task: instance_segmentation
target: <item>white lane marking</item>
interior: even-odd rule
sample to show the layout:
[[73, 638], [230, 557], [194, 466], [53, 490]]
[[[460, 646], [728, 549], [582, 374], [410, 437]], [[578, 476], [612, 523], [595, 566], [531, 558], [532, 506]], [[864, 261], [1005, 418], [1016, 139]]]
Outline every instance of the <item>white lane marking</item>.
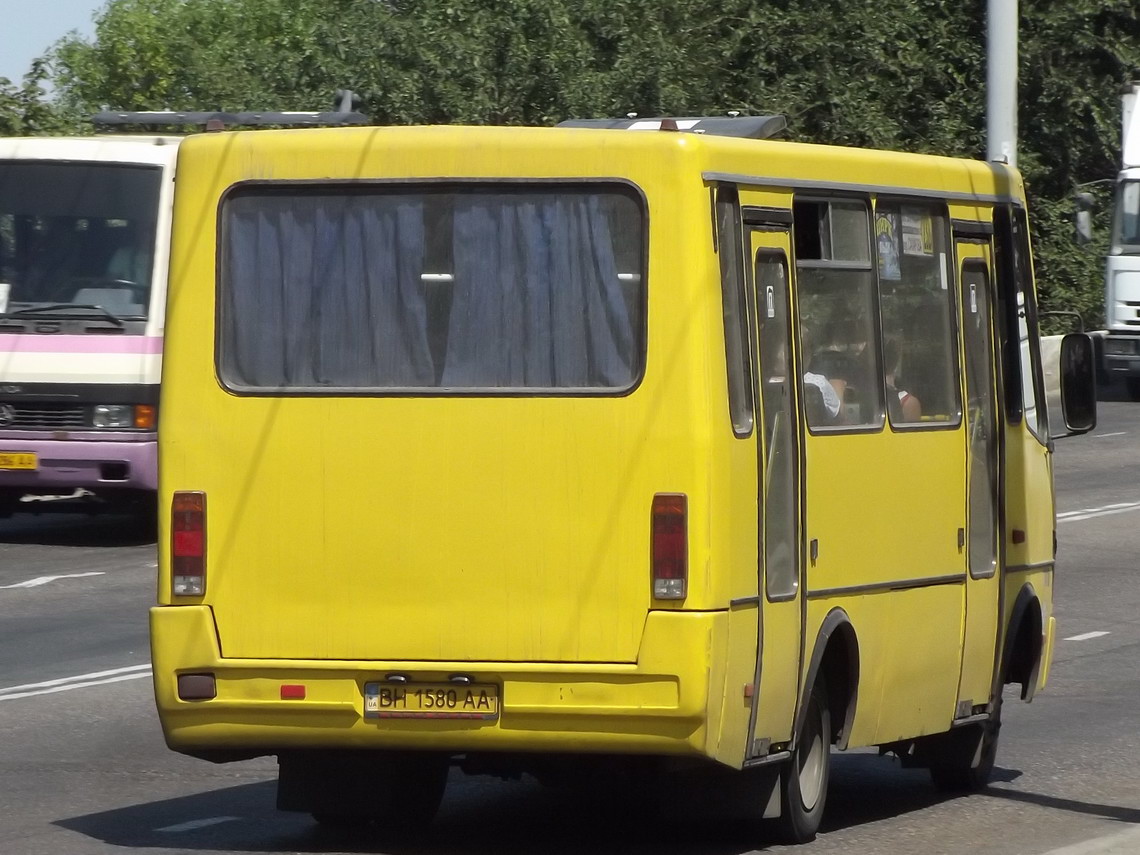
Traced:
[[1087, 520], [1091, 518], [1140, 510], [1140, 502], [1133, 502], [1129, 503], [1118, 503], [1100, 507], [1065, 512], [1056, 514], [1057, 523]]
[[6, 694], [0, 694], [0, 701], [12, 700], [55, 693], [94, 686], [148, 677], [150, 673], [135, 673], [97, 680], [76, 683], [20, 693]]
[[57, 580], [75, 578], [81, 578], [94, 576], [105, 575], [103, 571], [94, 571], [81, 573], [44, 576], [9, 585], [0, 585], [0, 589], [30, 588], [44, 585]]
[[1128, 855], [1128, 853], [1135, 853], [1140, 845], [1140, 829], [1134, 828], [1119, 833], [1085, 841], [1051, 850], [1043, 855]]
[[1127, 432], [1123, 431], [1118, 432], [1113, 432], [1102, 434], [1093, 435], [1092, 439], [1093, 438], [1098, 438], [1113, 437], [1117, 436], [1126, 435]]
[[228, 816], [210, 818], [190, 821], [170, 826], [154, 829], [158, 832], [176, 833], [195, 830], [231, 821], [235, 821], [240, 819], [240, 817]]
[[1108, 631], [1091, 631], [1062, 639], [1068, 641], [1082, 641], [1102, 637], [1111, 633]]
[[17, 699], [122, 681], [148, 677], [151, 673], [151, 664], [136, 665], [79, 675], [36, 683], [0, 688], [0, 701]]

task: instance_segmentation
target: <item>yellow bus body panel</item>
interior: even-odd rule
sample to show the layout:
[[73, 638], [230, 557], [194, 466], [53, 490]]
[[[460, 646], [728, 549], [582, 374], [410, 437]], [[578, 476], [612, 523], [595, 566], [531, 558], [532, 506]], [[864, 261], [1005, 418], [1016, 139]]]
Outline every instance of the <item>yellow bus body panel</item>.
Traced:
[[[408, 748], [459, 752], [464, 750], [700, 754], [706, 753], [705, 717], [709, 684], [708, 664], [713, 635], [723, 631], [724, 613], [653, 612], [646, 621], [638, 664], [479, 663], [478, 678], [500, 686], [502, 713], [495, 721], [368, 719], [364, 717], [364, 685], [392, 671], [415, 674], [424, 681], [445, 681], [454, 671], [470, 669], [467, 662], [368, 661], [278, 660], [223, 657], [208, 606], [151, 609], [152, 649], [156, 699], [167, 743], [178, 750], [217, 749], [268, 751], [283, 747]], [[176, 673], [216, 673], [218, 697], [209, 701], [184, 701], [177, 698]], [[285, 700], [281, 695], [282, 684], [305, 686], [305, 698]]]
[[[875, 744], [947, 729], [953, 714], [961, 657], [964, 558], [957, 545], [958, 528], [964, 525], [965, 498], [962, 471], [962, 425], [952, 429], [905, 433], [876, 432], [838, 436], [814, 435], [807, 439], [807, 540], [816, 543], [818, 558], [808, 569], [808, 620], [804, 633], [810, 644], [831, 609], [843, 608], [858, 631], [861, 663], [879, 663], [860, 674], [860, 692], [850, 745]], [[933, 583], [907, 589], [923, 581]]]
[[[182, 375], [212, 378], [214, 314], [214, 257], [214, 229], [195, 228], [179, 232], [172, 317], [168, 335], [170, 389], [162, 404], [168, 442], [164, 451], [163, 491], [203, 490], [209, 500], [210, 580], [206, 601], [214, 610], [226, 656], [276, 658], [634, 662], [650, 598], [648, 551], [651, 502], [655, 492], [685, 492], [692, 520], [707, 519], [708, 345], [716, 294], [700, 288], [679, 289], [675, 311], [650, 306], [648, 363], [642, 383], [631, 393], [597, 396], [256, 397], [231, 395], [216, 382], [178, 382]], [[668, 282], [679, 258], [702, 257], [707, 238], [681, 226], [703, 215], [707, 196], [699, 182], [677, 187], [687, 149], [678, 145], [646, 159], [638, 146], [567, 144], [559, 158], [541, 150], [542, 131], [468, 135], [445, 129], [408, 129], [386, 134], [372, 129], [312, 137], [316, 143], [301, 158], [291, 145], [292, 132], [256, 132], [219, 140], [188, 140], [183, 175], [210, 175], [210, 182], [188, 178], [176, 214], [180, 222], [215, 222], [218, 197], [238, 182], [270, 177], [281, 180], [435, 176], [624, 177], [650, 197], [648, 219], [663, 251], [650, 258], [647, 280]], [[708, 530], [696, 525], [690, 530], [692, 605], [711, 604], [715, 595], [706, 566]]]

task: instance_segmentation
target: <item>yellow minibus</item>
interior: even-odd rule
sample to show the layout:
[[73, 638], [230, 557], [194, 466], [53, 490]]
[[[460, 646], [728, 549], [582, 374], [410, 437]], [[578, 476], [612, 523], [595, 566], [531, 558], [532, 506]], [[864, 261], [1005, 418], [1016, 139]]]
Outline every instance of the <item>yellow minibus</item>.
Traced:
[[1000, 164], [775, 140], [779, 117], [573, 122], [558, 128], [387, 127], [206, 133], [186, 139], [178, 153], [160, 439], [161, 524], [158, 604], [151, 613], [154, 692], [169, 747], [216, 763], [271, 754], [279, 759], [278, 807], [311, 813], [320, 823], [430, 823], [450, 769], [546, 777], [637, 768], [658, 781], [706, 767], [758, 785], [755, 816], [778, 817], [787, 839], [811, 840], [825, 808], [830, 750], [881, 745], [953, 789], [983, 786], [993, 765], [1006, 683], [1028, 700], [1046, 684], [1055, 635], [1052, 435], [1083, 432], [1095, 423], [1089, 339], [1070, 335], [1056, 348], [1061, 408], [1047, 412], [1024, 189], [1017, 172]]

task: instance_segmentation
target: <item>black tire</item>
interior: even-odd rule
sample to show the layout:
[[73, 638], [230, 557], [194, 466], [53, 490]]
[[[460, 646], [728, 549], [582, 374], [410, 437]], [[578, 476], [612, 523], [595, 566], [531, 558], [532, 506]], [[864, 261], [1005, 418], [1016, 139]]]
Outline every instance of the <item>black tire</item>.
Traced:
[[957, 756], [946, 758], [932, 764], [929, 769], [934, 786], [943, 792], [976, 792], [985, 788], [991, 779], [995, 763], [1001, 724], [1001, 702], [999, 698], [993, 717], [979, 726], [981, 730], [980, 756], [977, 765], [973, 765], [974, 755], [978, 747], [977, 738], [965, 741]]
[[781, 803], [782, 807], [779, 822], [780, 837], [786, 842], [796, 844], [809, 842], [815, 838], [824, 813], [830, 774], [830, 750], [832, 739], [831, 719], [827, 689], [821, 674], [816, 680], [808, 697], [807, 707], [801, 732], [797, 734], [796, 747], [791, 760], [780, 772]]
[[332, 829], [355, 829], [374, 826], [381, 832], [395, 834], [422, 829], [431, 824], [442, 800], [450, 766], [450, 757], [446, 755], [412, 752], [350, 752], [322, 755], [318, 752], [299, 752], [279, 757], [278, 809], [309, 813], [319, 825]]
[[1129, 376], [1125, 378], [1125, 383], [1129, 398], [1133, 401], [1140, 401], [1140, 377]]
[[404, 761], [393, 764], [392, 775], [386, 776], [386, 786], [381, 788], [375, 819], [381, 829], [397, 832], [423, 828], [431, 824], [440, 806], [446, 788], [449, 766], [449, 758], [424, 755], [408, 755]]

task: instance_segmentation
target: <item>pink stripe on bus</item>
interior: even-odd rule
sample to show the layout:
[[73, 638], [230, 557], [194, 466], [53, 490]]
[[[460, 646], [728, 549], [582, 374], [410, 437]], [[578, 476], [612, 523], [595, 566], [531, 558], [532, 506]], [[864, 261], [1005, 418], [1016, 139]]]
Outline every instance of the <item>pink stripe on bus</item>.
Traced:
[[163, 339], [159, 337], [107, 335], [91, 334], [85, 335], [21, 334], [0, 334], [0, 353], [64, 353], [87, 354], [161, 354]]

